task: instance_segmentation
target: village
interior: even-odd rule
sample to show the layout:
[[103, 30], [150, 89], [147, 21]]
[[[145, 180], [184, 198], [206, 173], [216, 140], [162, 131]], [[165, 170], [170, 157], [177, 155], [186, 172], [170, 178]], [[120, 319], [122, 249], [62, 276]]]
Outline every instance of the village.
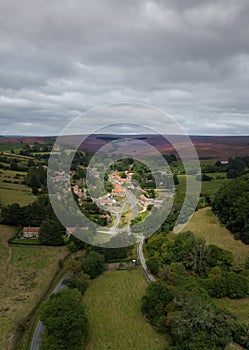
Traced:
[[[139, 177], [139, 182], [137, 173], [129, 170], [121, 171], [114, 169], [107, 173], [105, 184], [106, 194], [97, 198], [91, 198], [86, 185], [86, 178], [78, 176], [77, 171], [70, 171], [69, 175], [62, 171], [55, 174], [53, 181], [60, 184], [66, 184], [70, 179], [71, 185], [71, 189], [65, 186], [62, 194], [60, 190], [54, 194], [57, 200], [61, 201], [67, 197], [71, 190], [76, 201], [79, 207], [85, 215], [100, 227], [98, 233], [108, 233], [114, 235], [125, 231], [131, 233], [131, 222], [142, 213], [141, 218], [145, 218], [149, 214], [152, 207], [159, 209], [166, 198], [175, 195], [171, 188], [163, 188], [155, 190], [150, 184], [152, 181], [151, 177], [147, 178]], [[22, 233], [22, 239], [38, 239], [40, 227], [24, 227]], [[73, 234], [79, 229], [87, 232], [89, 228], [86, 226], [81, 228], [73, 227], [67, 227], [65, 232], [67, 237]], [[97, 169], [95, 169], [92, 175], [96, 181], [96, 187], [100, 176]], [[77, 169], [82, 173], [82, 166]]]

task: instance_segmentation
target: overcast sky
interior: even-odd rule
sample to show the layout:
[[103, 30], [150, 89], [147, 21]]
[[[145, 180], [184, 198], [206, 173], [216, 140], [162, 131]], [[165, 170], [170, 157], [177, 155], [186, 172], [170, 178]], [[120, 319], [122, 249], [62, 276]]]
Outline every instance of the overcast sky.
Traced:
[[[0, 0], [0, 135], [35, 135], [58, 134], [67, 123], [84, 111], [102, 104], [124, 101], [139, 102], [161, 108], [174, 117], [186, 130], [189, 134], [228, 134], [233, 135], [249, 133], [249, 0], [155, 0], [151, 1], [137, 0], [61, 0], [46, 1], [30, 0]], [[143, 115], [135, 121], [143, 124], [147, 115]], [[118, 123], [118, 115], [114, 116]]]

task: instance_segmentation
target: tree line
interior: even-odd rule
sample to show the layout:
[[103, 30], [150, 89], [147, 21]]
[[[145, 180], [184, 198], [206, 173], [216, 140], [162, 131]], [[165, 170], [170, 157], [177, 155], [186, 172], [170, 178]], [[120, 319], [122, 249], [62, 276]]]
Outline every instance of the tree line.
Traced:
[[196, 237], [192, 232], [184, 232], [174, 236], [170, 236], [162, 231], [146, 240], [146, 249], [148, 257], [147, 266], [153, 274], [157, 275], [157, 281], [149, 286], [142, 300], [142, 305], [141, 309], [149, 321], [158, 331], [168, 334], [170, 342], [170, 349], [174, 350], [211, 349], [220, 350], [225, 348], [232, 340], [248, 349], [249, 341], [248, 325], [239, 322], [233, 314], [226, 310], [218, 307], [212, 299], [226, 297], [233, 299], [246, 298], [249, 294], [249, 256], [244, 266], [234, 267], [234, 259], [232, 253], [215, 245], [207, 245], [204, 239]]
[[223, 186], [218, 192], [215, 196], [214, 200], [212, 204], [213, 210], [220, 220], [234, 235], [236, 239], [241, 239], [244, 243], [249, 244], [249, 175], [247, 174], [233, 180], [229, 183]]

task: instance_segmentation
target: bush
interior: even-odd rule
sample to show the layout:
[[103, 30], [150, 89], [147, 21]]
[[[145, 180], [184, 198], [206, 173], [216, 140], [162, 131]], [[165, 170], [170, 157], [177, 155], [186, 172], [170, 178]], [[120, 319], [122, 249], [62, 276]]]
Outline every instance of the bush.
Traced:
[[159, 263], [157, 258], [155, 257], [153, 257], [151, 258], [146, 261], [147, 267], [151, 273], [157, 275], [159, 271]]
[[79, 273], [73, 274], [72, 276], [64, 280], [63, 283], [68, 287], [72, 289], [77, 288], [83, 296], [87, 288], [89, 283], [90, 277], [82, 272]]
[[209, 244], [208, 249], [206, 256], [206, 260], [208, 267], [213, 267], [218, 266], [222, 268], [223, 269], [227, 269], [231, 267], [233, 262], [233, 256], [232, 252], [225, 250], [215, 245], [210, 245]]
[[245, 277], [241, 275], [239, 275], [233, 272], [229, 272], [227, 276], [227, 296], [231, 298], [242, 298], [247, 296], [249, 292], [249, 290], [248, 279]]
[[209, 278], [202, 281], [202, 285], [207, 291], [211, 298], [212, 297], [221, 298], [227, 296], [227, 283], [226, 278], [222, 277], [217, 277], [213, 278]]
[[238, 323], [234, 332], [234, 341], [246, 349], [249, 349], [249, 325], [247, 324]]
[[202, 281], [202, 286], [207, 290], [208, 294], [212, 297], [220, 298], [225, 297], [229, 297], [233, 299], [237, 299], [246, 297], [249, 293], [249, 283], [247, 277], [237, 274], [233, 272], [229, 272], [223, 276], [214, 276], [209, 278]]

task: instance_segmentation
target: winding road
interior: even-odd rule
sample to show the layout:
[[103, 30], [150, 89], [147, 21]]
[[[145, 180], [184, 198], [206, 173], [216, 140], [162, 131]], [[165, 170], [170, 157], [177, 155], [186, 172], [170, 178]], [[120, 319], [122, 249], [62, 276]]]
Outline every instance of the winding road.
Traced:
[[[39, 350], [40, 348], [41, 336], [45, 329], [45, 327], [41, 321], [39, 320], [38, 320], [33, 336], [30, 348], [30, 350]], [[58, 284], [53, 291], [53, 294], [57, 293], [57, 292], [65, 287], [62, 282], [64, 280], [61, 280]]]
[[146, 237], [142, 236], [138, 247], [138, 253], [141, 264], [145, 274], [147, 280], [151, 283], [156, 281], [154, 277], [150, 272], [147, 267], [143, 252], [143, 246], [145, 238]]

